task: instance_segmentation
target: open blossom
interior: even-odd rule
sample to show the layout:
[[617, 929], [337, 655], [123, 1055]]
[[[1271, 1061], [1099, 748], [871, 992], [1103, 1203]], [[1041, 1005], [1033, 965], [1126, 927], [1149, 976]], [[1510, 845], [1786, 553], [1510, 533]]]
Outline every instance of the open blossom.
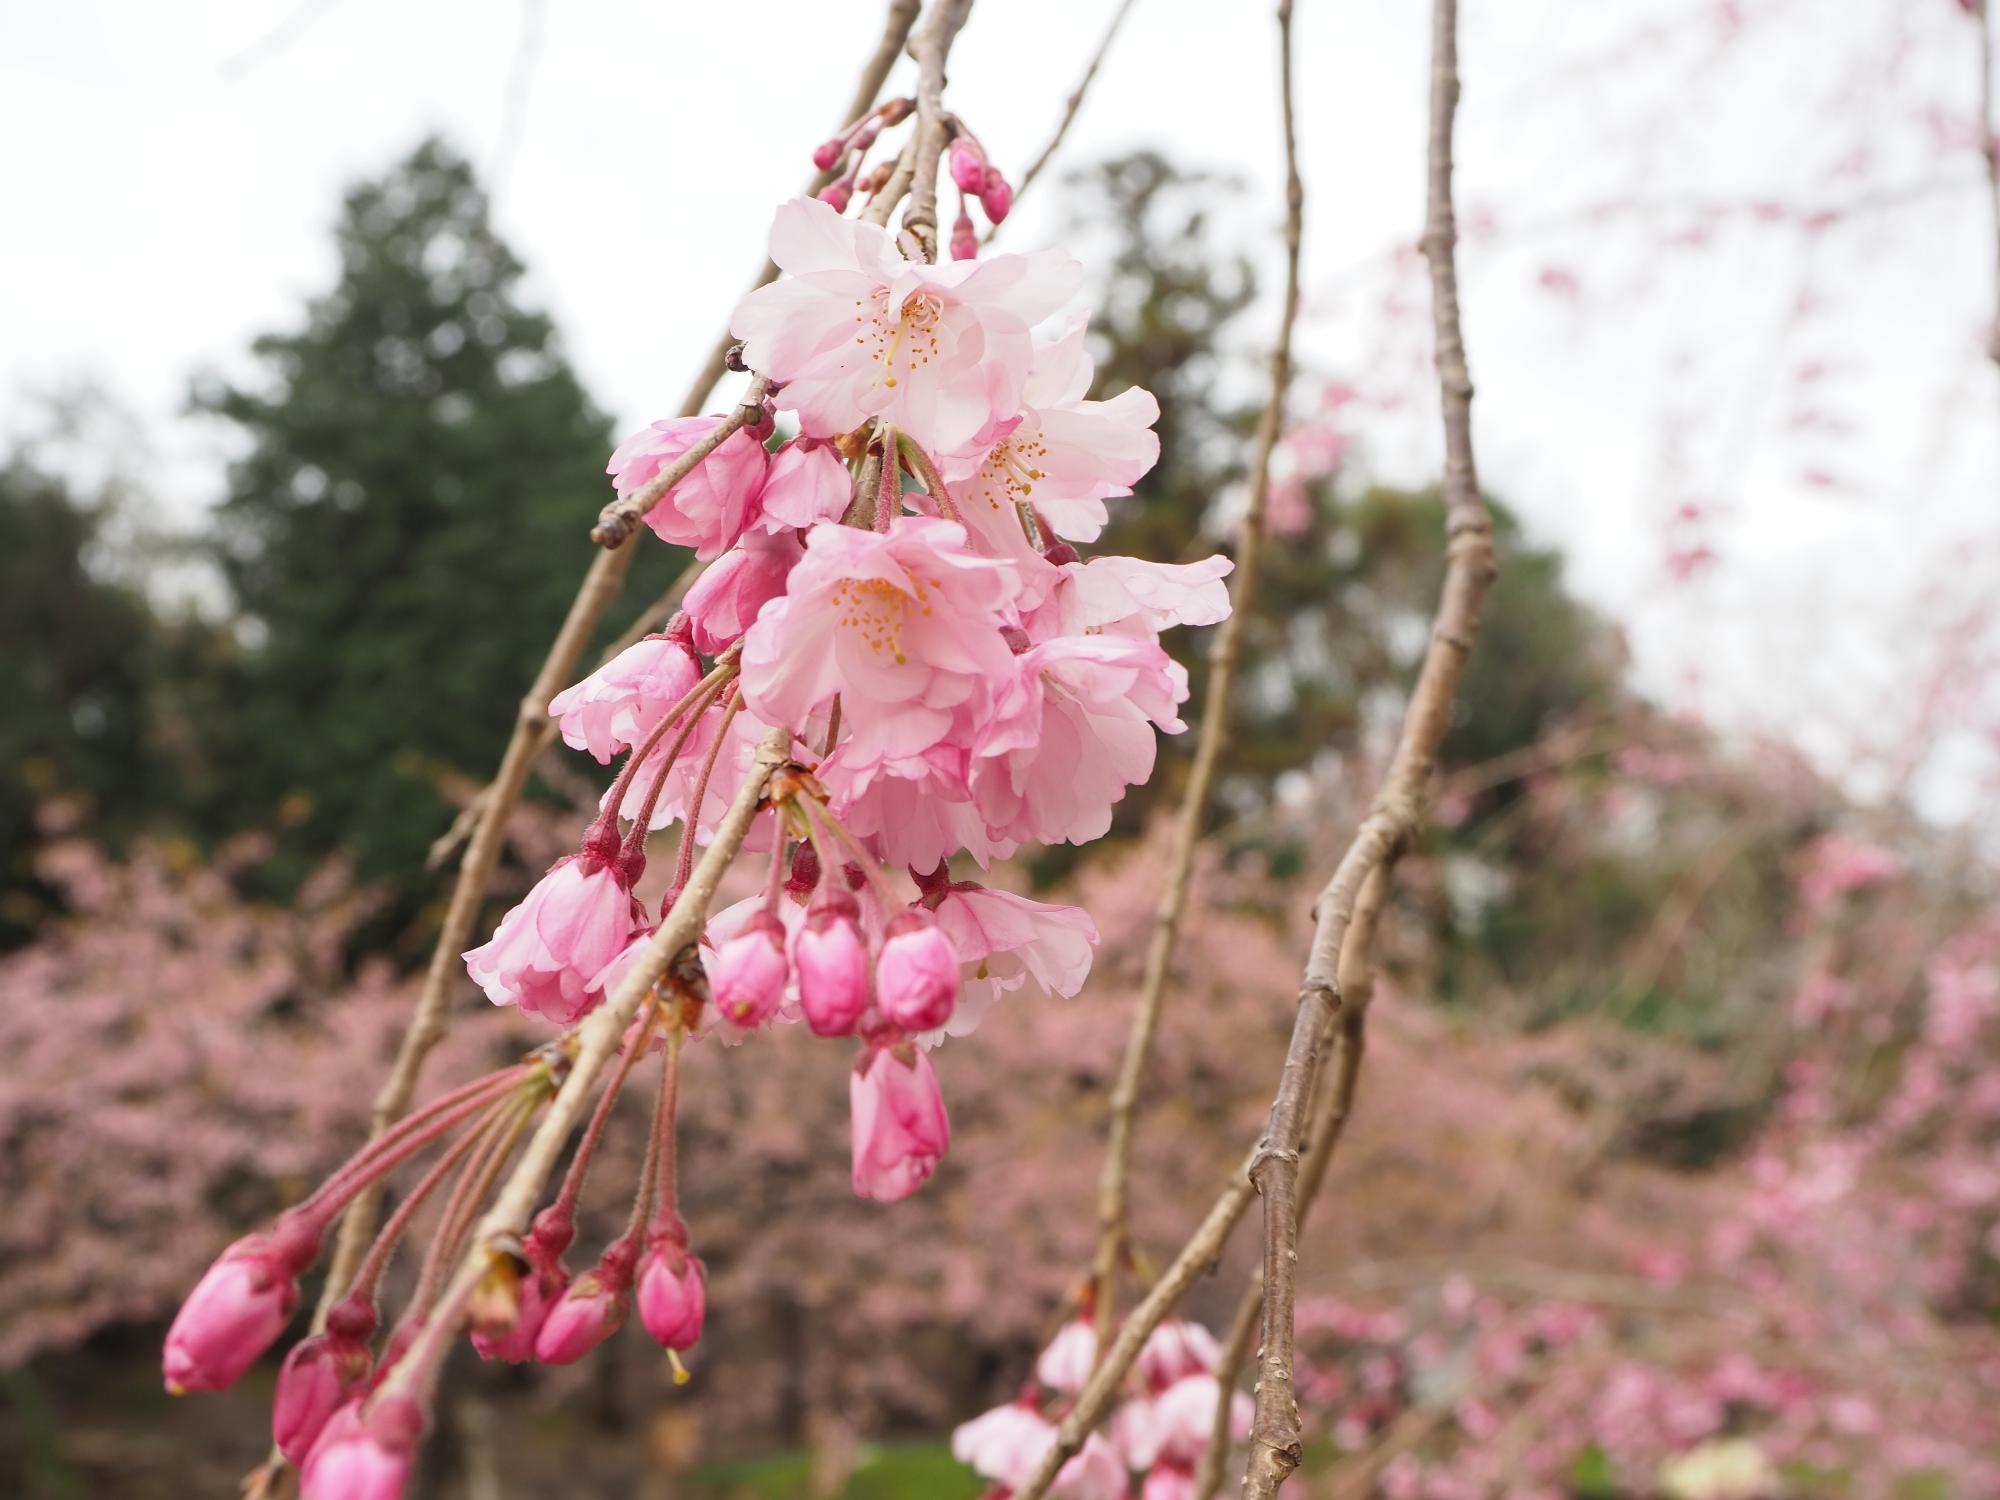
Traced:
[[1188, 1376], [1213, 1371], [1221, 1353], [1213, 1334], [1203, 1325], [1185, 1320], [1171, 1319], [1161, 1323], [1148, 1338], [1138, 1357], [1137, 1366], [1142, 1379], [1150, 1389], [1161, 1390]]
[[1104, 499], [1122, 495], [1158, 461], [1159, 439], [1150, 429], [1160, 415], [1156, 399], [1143, 389], [1132, 388], [1107, 401], [1084, 400], [1093, 378], [1094, 367], [1084, 348], [1084, 327], [1081, 320], [1059, 340], [1036, 347], [1019, 414], [969, 448], [939, 458], [940, 467], [967, 525], [988, 548], [1006, 557], [1033, 553], [1020, 521], [1019, 507], [1027, 504], [1056, 536], [1079, 541], [1095, 540], [1109, 519]]
[[1019, 583], [1012, 569], [971, 552], [959, 525], [910, 516], [884, 535], [828, 524], [809, 533], [806, 556], [791, 572], [784, 597], [766, 605], [745, 638], [741, 682], [745, 702], [766, 722], [798, 724], [841, 697], [848, 763], [857, 768], [888, 758], [917, 756], [954, 734], [971, 734], [987, 708], [992, 687], [1012, 677], [1013, 656], [1000, 632]]
[[904, 259], [887, 229], [845, 218], [826, 204], [802, 197], [779, 206], [769, 252], [787, 277], [747, 294], [732, 316], [731, 332], [744, 342], [744, 360], [782, 386], [776, 403], [797, 413], [806, 433], [827, 439], [851, 430], [879, 416], [935, 453], [960, 449], [1017, 413], [1033, 356], [1030, 329], [1066, 303], [1081, 282], [1081, 266], [1053, 251], [936, 265]]
[[1104, 632], [1151, 637], [1172, 626], [1202, 626], [1218, 623], [1230, 614], [1230, 598], [1222, 581], [1234, 568], [1230, 559], [1217, 555], [1189, 564], [1157, 564], [1126, 556], [1104, 556], [1064, 564], [1047, 601], [1025, 623], [1031, 639]]
[[792, 531], [773, 533], [754, 532], [702, 574], [688, 591], [684, 605], [697, 648], [715, 654], [731, 645], [747, 631], [764, 605], [784, 593], [788, 575], [804, 553], [803, 545]]
[[621, 953], [644, 918], [617, 859], [588, 850], [559, 860], [518, 905], [503, 918], [491, 941], [464, 954], [468, 972], [495, 1004], [513, 1004], [561, 1025], [576, 1021], [603, 996], [596, 976]]
[[[1029, 1405], [1019, 1402], [993, 1409], [955, 1428], [952, 1438], [953, 1457], [1009, 1492], [1024, 1486], [1056, 1439], [1056, 1428]], [[1049, 1493], [1063, 1500], [1124, 1500], [1130, 1490], [1123, 1459], [1103, 1436], [1089, 1434], [1082, 1449], [1060, 1469]]]
[[1052, 1390], [1072, 1394], [1081, 1390], [1086, 1382], [1096, 1359], [1097, 1338], [1094, 1326], [1080, 1319], [1073, 1319], [1063, 1325], [1049, 1345], [1039, 1355], [1036, 1366], [1037, 1378]]
[[585, 750], [603, 765], [641, 740], [692, 690], [703, 674], [700, 664], [687, 642], [657, 633], [633, 644], [589, 676], [561, 692], [550, 701], [549, 713], [556, 718], [564, 741], [574, 749]]
[[1110, 827], [1113, 806], [1129, 787], [1150, 777], [1156, 756], [1154, 727], [1172, 734], [1187, 728], [1174, 711], [1188, 695], [1187, 673], [1155, 643], [1138, 637], [1106, 636], [1059, 637], [1033, 647], [1018, 657], [1018, 670], [987, 743], [990, 757], [975, 762], [974, 792], [989, 826], [1020, 841], [1084, 843], [1101, 836]]
[[817, 775], [828, 791], [833, 809], [856, 834], [868, 840], [887, 865], [929, 869], [959, 852], [967, 853], [983, 867], [1016, 851], [1017, 841], [994, 835], [972, 799], [970, 781], [972, 754], [968, 747], [947, 742], [935, 745], [914, 756], [882, 758], [856, 766], [848, 742], [819, 765]]
[[[1220, 1387], [1212, 1373], [1186, 1375], [1149, 1400], [1130, 1401], [1121, 1409], [1119, 1431], [1127, 1459], [1135, 1469], [1150, 1469], [1157, 1463], [1186, 1466], [1197, 1465], [1211, 1437]], [[1248, 1436], [1255, 1406], [1248, 1394], [1238, 1390], [1231, 1395], [1231, 1433], [1238, 1440]]]
[[[762, 444], [748, 430], [738, 429], [646, 512], [646, 524], [665, 541], [694, 548], [701, 559], [710, 561], [736, 542], [757, 517], [770, 459]], [[722, 417], [698, 417], [659, 421], [626, 439], [614, 452], [607, 468], [619, 498], [630, 498], [723, 422]]]
[[950, 940], [962, 966], [960, 1002], [943, 1029], [950, 1036], [970, 1034], [987, 1008], [1002, 994], [1025, 989], [1034, 994], [1073, 996], [1080, 992], [1089, 973], [1099, 932], [1089, 914], [1078, 908], [1042, 902], [968, 882], [951, 885], [934, 908], [938, 924]]
[[845, 465], [831, 444], [812, 444], [795, 439], [774, 453], [760, 503], [762, 526], [766, 533], [786, 529], [806, 530], [821, 521], [837, 521], [844, 515], [852, 497], [852, 481]]
[[937, 1079], [927, 1054], [916, 1047], [871, 1047], [850, 1074], [853, 1186], [857, 1195], [883, 1202], [899, 1201], [915, 1192], [931, 1175], [950, 1144], [949, 1124]]

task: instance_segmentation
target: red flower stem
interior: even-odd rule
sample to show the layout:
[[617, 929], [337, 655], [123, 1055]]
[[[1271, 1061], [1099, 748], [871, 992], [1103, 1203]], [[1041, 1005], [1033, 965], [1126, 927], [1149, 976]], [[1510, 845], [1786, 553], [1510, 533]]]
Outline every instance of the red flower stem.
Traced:
[[346, 1295], [350, 1300], [359, 1298], [372, 1306], [379, 1279], [415, 1214], [450, 1173], [479, 1142], [485, 1133], [506, 1108], [508, 1101], [504, 1098], [489, 1106], [487, 1112], [441, 1156], [411, 1190], [380, 1230]]
[[926, 491], [945, 518], [963, 525], [964, 519], [943, 478], [928, 454], [906, 435], [898, 435], [897, 443], [899, 453], [910, 460], [911, 469], [923, 483]]
[[702, 766], [685, 812], [674, 886], [675, 891], [684, 888], [692, 872], [695, 838], [701, 810], [712, 774], [734, 717], [740, 711], [741, 701], [733, 683], [725, 691], [729, 694], [715, 737]]
[[402, 1121], [343, 1165], [313, 1194], [290, 1212], [330, 1217], [370, 1183], [383, 1176], [461, 1122], [512, 1090], [535, 1065], [522, 1064], [463, 1088]]
[[735, 673], [740, 643], [730, 647], [703, 678], [676, 704], [631, 752], [614, 782], [605, 802], [605, 809], [594, 826], [601, 827], [608, 822], [614, 829], [624, 797], [637, 770], [667, 732], [694, 704]]
[[898, 454], [898, 442], [895, 428], [884, 423], [881, 429], [882, 464], [876, 500], [875, 529], [878, 533], [887, 533], [896, 514], [900, 511], [902, 502], [901, 466]]
[[683, 1031], [678, 1022], [669, 1028], [641, 1188], [626, 1235], [635, 1239], [643, 1223], [658, 1229], [677, 1214], [677, 1157], [676, 1124], [679, 1070]]
[[423, 1318], [436, 1294], [445, 1264], [451, 1258], [510, 1153], [543, 1100], [530, 1094], [515, 1102], [513, 1110], [501, 1113], [484, 1133], [480, 1149], [467, 1161], [440, 1215], [420, 1273], [418, 1285], [403, 1319]]
[[658, 999], [648, 1001], [636, 1019], [631, 1034], [596, 1106], [550, 1212], [567, 1219], [572, 1217], [593, 1155], [606, 1128], [611, 1110], [639, 1054], [644, 1050], [659, 1012]]
[[[887, 881], [886, 875], [878, 861], [827, 807], [809, 795], [797, 799], [806, 812], [808, 823], [817, 828], [823, 819], [825, 827], [835, 835], [873, 886], [888, 911], [892, 912], [904, 903]], [[815, 846], [829, 869], [843, 862], [830, 860], [827, 849], [816, 838]]]
[[764, 895], [764, 910], [774, 915], [778, 910], [790, 864], [786, 857], [790, 850], [791, 841], [781, 809], [773, 808], [773, 840], [772, 857]]
[[644, 802], [625, 841], [622, 856], [629, 862], [642, 854], [652, 814], [664, 787], [664, 782], [701, 720], [720, 693], [727, 690], [727, 685], [711, 688], [701, 702], [688, 715], [680, 733], [667, 751], [662, 764], [651, 784]]

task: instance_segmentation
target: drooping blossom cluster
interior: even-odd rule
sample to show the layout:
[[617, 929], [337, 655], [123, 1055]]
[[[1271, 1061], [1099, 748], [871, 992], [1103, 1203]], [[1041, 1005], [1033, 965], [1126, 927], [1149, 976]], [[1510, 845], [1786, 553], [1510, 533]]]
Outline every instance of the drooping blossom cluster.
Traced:
[[[1088, 842], [1108, 830], [1114, 803], [1153, 772], [1157, 733], [1179, 733], [1188, 678], [1159, 642], [1160, 631], [1224, 618], [1226, 558], [1174, 566], [1080, 553], [1158, 456], [1157, 403], [1142, 390], [1094, 401], [1083, 319], [1064, 316], [1082, 268], [1056, 251], [977, 259], [967, 220], [945, 265], [921, 258], [922, 238], [842, 215], [858, 177], [778, 209], [770, 250], [785, 277], [746, 296], [732, 319], [740, 366], [761, 375], [768, 403], [753, 416], [658, 421], [618, 446], [608, 466], [616, 495], [657, 534], [710, 564], [673, 621], [551, 700], [564, 743], [617, 770], [581, 839], [463, 960], [492, 1002], [570, 1028], [620, 990], [676, 901], [762, 744], [782, 738], [790, 757], [765, 786], [740, 851], [761, 876], [761, 893], [717, 912], [639, 1004], [559, 1191], [518, 1242], [496, 1249], [469, 1305], [445, 1306], [441, 1290], [511, 1156], [575, 1056], [575, 1033], [434, 1103], [370, 1145], [271, 1231], [236, 1245], [205, 1278], [169, 1333], [165, 1372], [174, 1390], [227, 1386], [277, 1339], [330, 1223], [360, 1190], [434, 1145], [439, 1156], [397, 1207], [322, 1329], [293, 1350], [280, 1376], [273, 1431], [312, 1500], [399, 1493], [445, 1353], [464, 1327], [483, 1358], [570, 1363], [618, 1330], [631, 1308], [671, 1357], [701, 1337], [707, 1281], [677, 1208], [676, 1102], [683, 1046], [795, 1025], [852, 1047], [850, 1170], [856, 1194], [888, 1203], [917, 1191], [949, 1151], [950, 1125], [928, 1049], [967, 1032], [1006, 993], [1078, 993], [1098, 936], [1090, 916], [964, 878], [1027, 843]], [[618, 1094], [641, 1056], [665, 1055], [649, 1147], [627, 1227], [582, 1274], [568, 1270], [577, 1196]], [[414, 1297], [376, 1355], [376, 1283], [400, 1236], [432, 1197], [440, 1203]], [[1011, 194], [970, 133], [953, 120], [950, 172], [997, 223]], [[677, 867], [656, 912], [636, 897], [652, 831], [679, 824]], [[894, 100], [830, 146], [856, 156], [909, 107]]]
[[[1210, 1330], [1191, 1321], [1167, 1320], [1147, 1339], [1128, 1379], [1128, 1393], [1109, 1423], [1109, 1436], [1092, 1433], [1078, 1453], [1061, 1468], [1049, 1492], [1066, 1500], [1124, 1500], [1136, 1492], [1140, 1500], [1192, 1500], [1196, 1472], [1211, 1438], [1221, 1392], [1215, 1371], [1220, 1351]], [[1017, 1399], [958, 1426], [951, 1439], [954, 1456], [993, 1484], [985, 1500], [1003, 1500], [1027, 1481], [1056, 1440], [1058, 1423], [1091, 1375], [1097, 1354], [1097, 1335], [1092, 1323], [1078, 1318], [1065, 1324], [1037, 1360], [1035, 1375]], [[1239, 1391], [1231, 1396], [1231, 1432], [1236, 1441], [1248, 1436], [1252, 1413], [1251, 1398]]]

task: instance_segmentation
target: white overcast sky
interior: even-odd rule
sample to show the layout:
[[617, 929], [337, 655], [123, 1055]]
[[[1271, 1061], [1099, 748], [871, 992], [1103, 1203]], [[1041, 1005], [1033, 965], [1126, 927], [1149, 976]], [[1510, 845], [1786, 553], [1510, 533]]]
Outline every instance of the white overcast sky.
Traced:
[[[1466, 0], [1460, 197], [1470, 226], [1464, 286], [1484, 476], [1542, 538], [1566, 549], [1577, 588], [1627, 626], [1647, 686], [1735, 728], [1780, 730], [1872, 785], [1918, 741], [1925, 803], [1944, 816], [1979, 815], [1999, 756], [1990, 601], [2000, 594], [2000, 376], [1977, 348], [1994, 303], [1994, 233], [1971, 141], [1977, 32], [1947, 0]], [[36, 392], [94, 381], [140, 418], [163, 517], [193, 525], [216, 488], [220, 435], [181, 417], [190, 372], [238, 363], [256, 332], [289, 325], [334, 271], [329, 229], [342, 187], [441, 130], [489, 173], [501, 221], [595, 396], [629, 426], [666, 413], [759, 257], [771, 205], [799, 184], [879, 27], [880, 0], [687, 4], [658, 0], [183, 0], [68, 0], [0, 7], [0, 381], [19, 432]], [[1419, 224], [1429, 7], [1414, 0], [1297, 0], [1301, 130], [1309, 199], [1306, 353], [1313, 375], [1421, 394], [1422, 282], [1397, 265]], [[1262, 0], [1139, 0], [1064, 150], [1070, 165], [1143, 144], [1251, 179], [1236, 233], [1270, 264], [1278, 219], [1272, 26]], [[1117, 0], [980, 0], [953, 62], [951, 102], [1016, 174], [1039, 147]], [[1436, 470], [1435, 422], [1420, 395], [1405, 408], [1367, 408], [1354, 432], [1371, 473], [1421, 483]], [[1678, 504], [1707, 507], [1698, 535], [1722, 560], [1693, 586], [1670, 585], [1661, 566]], [[1007, 246], [1046, 243], [1050, 195], [1039, 189], [1008, 225]], [[1821, 234], [1797, 225], [1810, 205], [1858, 210]], [[1965, 617], [1971, 646], [1941, 657], [1942, 621]]]

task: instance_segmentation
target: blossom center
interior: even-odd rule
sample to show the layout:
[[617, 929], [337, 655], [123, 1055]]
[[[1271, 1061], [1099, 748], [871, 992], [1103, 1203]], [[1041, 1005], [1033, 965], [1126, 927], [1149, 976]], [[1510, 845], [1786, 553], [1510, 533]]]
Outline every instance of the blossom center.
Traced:
[[897, 386], [897, 362], [900, 357], [904, 373], [913, 374], [939, 352], [938, 334], [945, 306], [943, 298], [932, 292], [912, 292], [893, 310], [889, 307], [887, 288], [876, 288], [867, 300], [856, 299], [855, 322], [862, 327], [855, 340], [879, 368], [879, 383], [891, 389]]

